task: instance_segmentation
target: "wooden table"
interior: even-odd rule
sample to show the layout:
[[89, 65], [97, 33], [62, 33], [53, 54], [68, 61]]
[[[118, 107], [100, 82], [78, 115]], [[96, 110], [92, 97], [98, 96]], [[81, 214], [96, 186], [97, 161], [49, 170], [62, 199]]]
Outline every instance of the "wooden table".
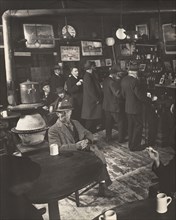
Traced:
[[44, 151], [34, 155], [30, 156], [32, 160], [40, 164], [41, 168], [41, 173], [39, 177], [35, 180], [31, 186], [31, 189], [27, 192], [27, 196], [32, 202], [37, 204], [48, 203], [49, 213], [50, 220], [60, 219], [58, 203], [58, 200], [60, 200], [83, 188], [96, 180], [102, 169], [102, 163], [100, 159], [96, 157], [93, 153], [89, 152], [75, 151], [67, 152], [63, 152], [59, 155], [54, 156], [50, 156], [48, 151]]
[[[118, 218], [118, 220], [175, 220], [176, 218], [176, 200], [174, 199], [168, 207], [168, 209], [167, 213], [160, 214], [156, 212], [156, 200], [154, 199], [146, 199], [144, 200], [140, 200], [133, 202], [125, 204], [117, 208], [118, 207], [113, 208], [117, 214]], [[93, 220], [98, 220], [99, 216], [98, 216]]]

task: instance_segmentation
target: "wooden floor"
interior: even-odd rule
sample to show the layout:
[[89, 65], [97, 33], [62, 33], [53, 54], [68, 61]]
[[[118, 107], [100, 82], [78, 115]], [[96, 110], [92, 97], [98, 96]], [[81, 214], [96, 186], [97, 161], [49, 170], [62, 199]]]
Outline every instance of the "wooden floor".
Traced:
[[[109, 173], [111, 178], [113, 182], [109, 189], [114, 190], [115, 197], [111, 199], [101, 198], [96, 196], [98, 186], [90, 190], [84, 194], [80, 196], [81, 207], [76, 207], [76, 203], [68, 199], [64, 199], [59, 201], [59, 205], [61, 220], [90, 220], [105, 210], [111, 208], [115, 206], [119, 206], [125, 203], [146, 198], [148, 195], [148, 187], [152, 184], [150, 180], [156, 177], [151, 170], [152, 161], [149, 157], [147, 152], [145, 151], [130, 152], [126, 143], [120, 145], [116, 139], [117, 135], [115, 130], [113, 134], [114, 140], [111, 144], [107, 144], [104, 140], [105, 132], [101, 131], [95, 136], [98, 140], [98, 146], [104, 153], [107, 161]], [[173, 148], [166, 146], [164, 147], [156, 147], [160, 154], [162, 160], [164, 164], [166, 163], [173, 157], [174, 153]], [[44, 220], [48, 220], [48, 210], [43, 216]], [[35, 206], [39, 208], [44, 207], [48, 208], [46, 204], [37, 205]]]

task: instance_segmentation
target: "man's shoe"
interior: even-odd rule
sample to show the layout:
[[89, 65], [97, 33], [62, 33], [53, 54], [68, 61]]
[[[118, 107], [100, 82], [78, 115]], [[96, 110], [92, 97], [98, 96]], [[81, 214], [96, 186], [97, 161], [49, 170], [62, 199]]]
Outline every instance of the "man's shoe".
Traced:
[[102, 184], [100, 183], [99, 187], [99, 191], [97, 195], [99, 197], [113, 198], [115, 195], [115, 193], [107, 188], [107, 187], [104, 183]]

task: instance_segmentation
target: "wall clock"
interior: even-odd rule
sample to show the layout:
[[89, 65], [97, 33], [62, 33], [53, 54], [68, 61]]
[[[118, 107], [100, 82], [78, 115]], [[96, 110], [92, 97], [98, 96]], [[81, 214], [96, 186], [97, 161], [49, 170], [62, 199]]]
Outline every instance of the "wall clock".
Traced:
[[62, 35], [65, 36], [67, 32], [67, 30], [69, 34], [73, 37], [77, 36], [76, 35], [76, 31], [75, 28], [70, 25], [65, 25], [62, 29]]

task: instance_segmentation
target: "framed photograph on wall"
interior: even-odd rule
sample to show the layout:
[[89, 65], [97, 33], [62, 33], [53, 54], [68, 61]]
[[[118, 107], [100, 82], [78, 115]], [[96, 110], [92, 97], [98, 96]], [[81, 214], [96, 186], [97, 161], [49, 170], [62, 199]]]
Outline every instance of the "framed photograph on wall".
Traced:
[[3, 34], [3, 27], [4, 26], [0, 25], [0, 48], [4, 48]]
[[141, 36], [145, 34], [145, 35], [149, 36], [149, 33], [147, 24], [138, 24], [140, 25], [136, 25], [136, 31], [138, 32], [139, 36]]
[[163, 35], [164, 45], [165, 53], [168, 54], [176, 54], [176, 27], [174, 26], [170, 23], [171, 24], [164, 24], [162, 25]]
[[55, 45], [54, 34], [52, 25], [42, 24], [23, 24], [24, 36], [26, 40], [26, 47], [29, 48], [53, 48]]
[[102, 44], [102, 42], [98, 41], [81, 41], [82, 53], [83, 56], [99, 56], [103, 55]]
[[80, 61], [80, 47], [78, 46], [60, 46], [61, 57], [61, 61]]
[[146, 67], [146, 64], [142, 64], [142, 62], [139, 66], [139, 71], [141, 71], [141, 72], [145, 71]]
[[110, 58], [106, 59], [105, 58], [105, 62], [106, 66], [112, 66], [112, 59]]

